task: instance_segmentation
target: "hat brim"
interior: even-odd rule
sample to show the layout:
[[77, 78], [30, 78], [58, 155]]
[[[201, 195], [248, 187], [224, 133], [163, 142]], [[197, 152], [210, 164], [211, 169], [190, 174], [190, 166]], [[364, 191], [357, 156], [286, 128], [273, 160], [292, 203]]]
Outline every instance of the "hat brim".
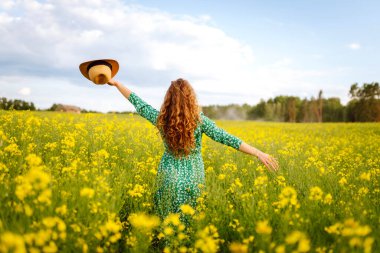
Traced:
[[88, 72], [89, 69], [88, 69], [91, 64], [96, 62], [99, 61], [103, 61], [108, 63], [111, 67], [111, 78], [115, 76], [117, 73], [119, 69], [119, 65], [117, 61], [112, 59], [101, 59], [97, 60], [93, 60], [82, 63], [79, 66], [80, 71], [84, 77], [85, 77], [90, 80]]

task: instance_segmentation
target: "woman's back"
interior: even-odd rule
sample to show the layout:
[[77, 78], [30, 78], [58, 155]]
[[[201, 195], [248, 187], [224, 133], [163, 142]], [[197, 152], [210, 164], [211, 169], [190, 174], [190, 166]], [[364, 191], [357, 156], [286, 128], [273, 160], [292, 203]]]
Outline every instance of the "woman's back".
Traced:
[[[228, 146], [238, 149], [242, 141], [238, 138], [228, 133], [224, 130], [216, 126], [215, 122], [210, 119], [200, 111], [200, 121], [195, 129], [194, 133], [195, 139], [195, 148], [192, 153], [196, 152], [197, 153], [201, 151], [202, 135], [203, 133], [215, 141]], [[136, 110], [141, 116], [145, 118], [149, 121], [155, 126], [157, 126], [157, 122], [159, 111], [152, 107], [139, 97], [133, 92], [132, 92], [128, 98], [131, 103], [135, 106]], [[168, 146], [163, 137], [164, 144], [166, 149], [168, 149]]]

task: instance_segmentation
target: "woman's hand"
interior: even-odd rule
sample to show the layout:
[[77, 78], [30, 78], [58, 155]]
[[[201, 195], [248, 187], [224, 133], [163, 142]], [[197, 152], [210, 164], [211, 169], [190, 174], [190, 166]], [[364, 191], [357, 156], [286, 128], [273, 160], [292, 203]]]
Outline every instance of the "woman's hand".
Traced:
[[257, 155], [258, 159], [269, 169], [267, 170], [276, 171], [277, 171], [279, 167], [277, 160], [273, 157], [267, 154], [260, 151]]
[[117, 81], [113, 79], [111, 79], [110, 81], [109, 79], [108, 85], [112, 86], [116, 86], [117, 87], [120, 83]]
[[271, 171], [277, 171], [279, 167], [277, 160], [273, 157], [251, 146], [244, 142], [242, 142], [239, 148], [239, 151], [255, 156]]

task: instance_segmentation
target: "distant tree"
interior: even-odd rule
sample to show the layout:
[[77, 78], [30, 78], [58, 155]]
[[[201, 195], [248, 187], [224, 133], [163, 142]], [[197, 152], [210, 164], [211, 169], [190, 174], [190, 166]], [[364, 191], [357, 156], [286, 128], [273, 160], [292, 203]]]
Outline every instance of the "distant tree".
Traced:
[[287, 108], [288, 114], [287, 121], [291, 122], [295, 122], [296, 120], [297, 112], [296, 101], [296, 97], [289, 97], [287, 100]]
[[347, 114], [350, 121], [354, 121], [367, 122], [365, 121], [374, 122], [374, 121], [379, 122], [380, 120], [380, 90], [379, 83], [374, 82], [372, 83], [364, 83], [360, 88], [356, 82], [351, 87], [349, 93], [351, 100], [347, 107]]
[[339, 122], [344, 121], [344, 112], [345, 108], [341, 103], [339, 98], [329, 98], [327, 99], [323, 99], [323, 122]]
[[51, 111], [56, 111], [59, 106], [59, 104], [55, 104], [55, 103], [48, 109], [46, 110]]
[[318, 122], [322, 122], [323, 118], [322, 119], [323, 115], [323, 105], [322, 90], [320, 90], [318, 96], [318, 107], [317, 112], [318, 112], [317, 114]]
[[264, 119], [265, 114], [266, 110], [266, 103], [262, 98], [259, 103], [251, 108], [248, 112], [248, 119], [255, 119], [253, 120], [260, 119]]

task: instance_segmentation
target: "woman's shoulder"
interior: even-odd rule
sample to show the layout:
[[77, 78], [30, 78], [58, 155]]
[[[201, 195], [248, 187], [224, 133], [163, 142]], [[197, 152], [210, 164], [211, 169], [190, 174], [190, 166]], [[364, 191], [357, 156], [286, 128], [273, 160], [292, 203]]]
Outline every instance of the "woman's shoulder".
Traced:
[[204, 111], [200, 111], [199, 116], [199, 120], [201, 124], [206, 120], [204, 119], [208, 117], [202, 112]]
[[213, 121], [209, 118], [201, 111], [200, 113], [199, 124], [200, 127], [206, 127], [213, 123]]

